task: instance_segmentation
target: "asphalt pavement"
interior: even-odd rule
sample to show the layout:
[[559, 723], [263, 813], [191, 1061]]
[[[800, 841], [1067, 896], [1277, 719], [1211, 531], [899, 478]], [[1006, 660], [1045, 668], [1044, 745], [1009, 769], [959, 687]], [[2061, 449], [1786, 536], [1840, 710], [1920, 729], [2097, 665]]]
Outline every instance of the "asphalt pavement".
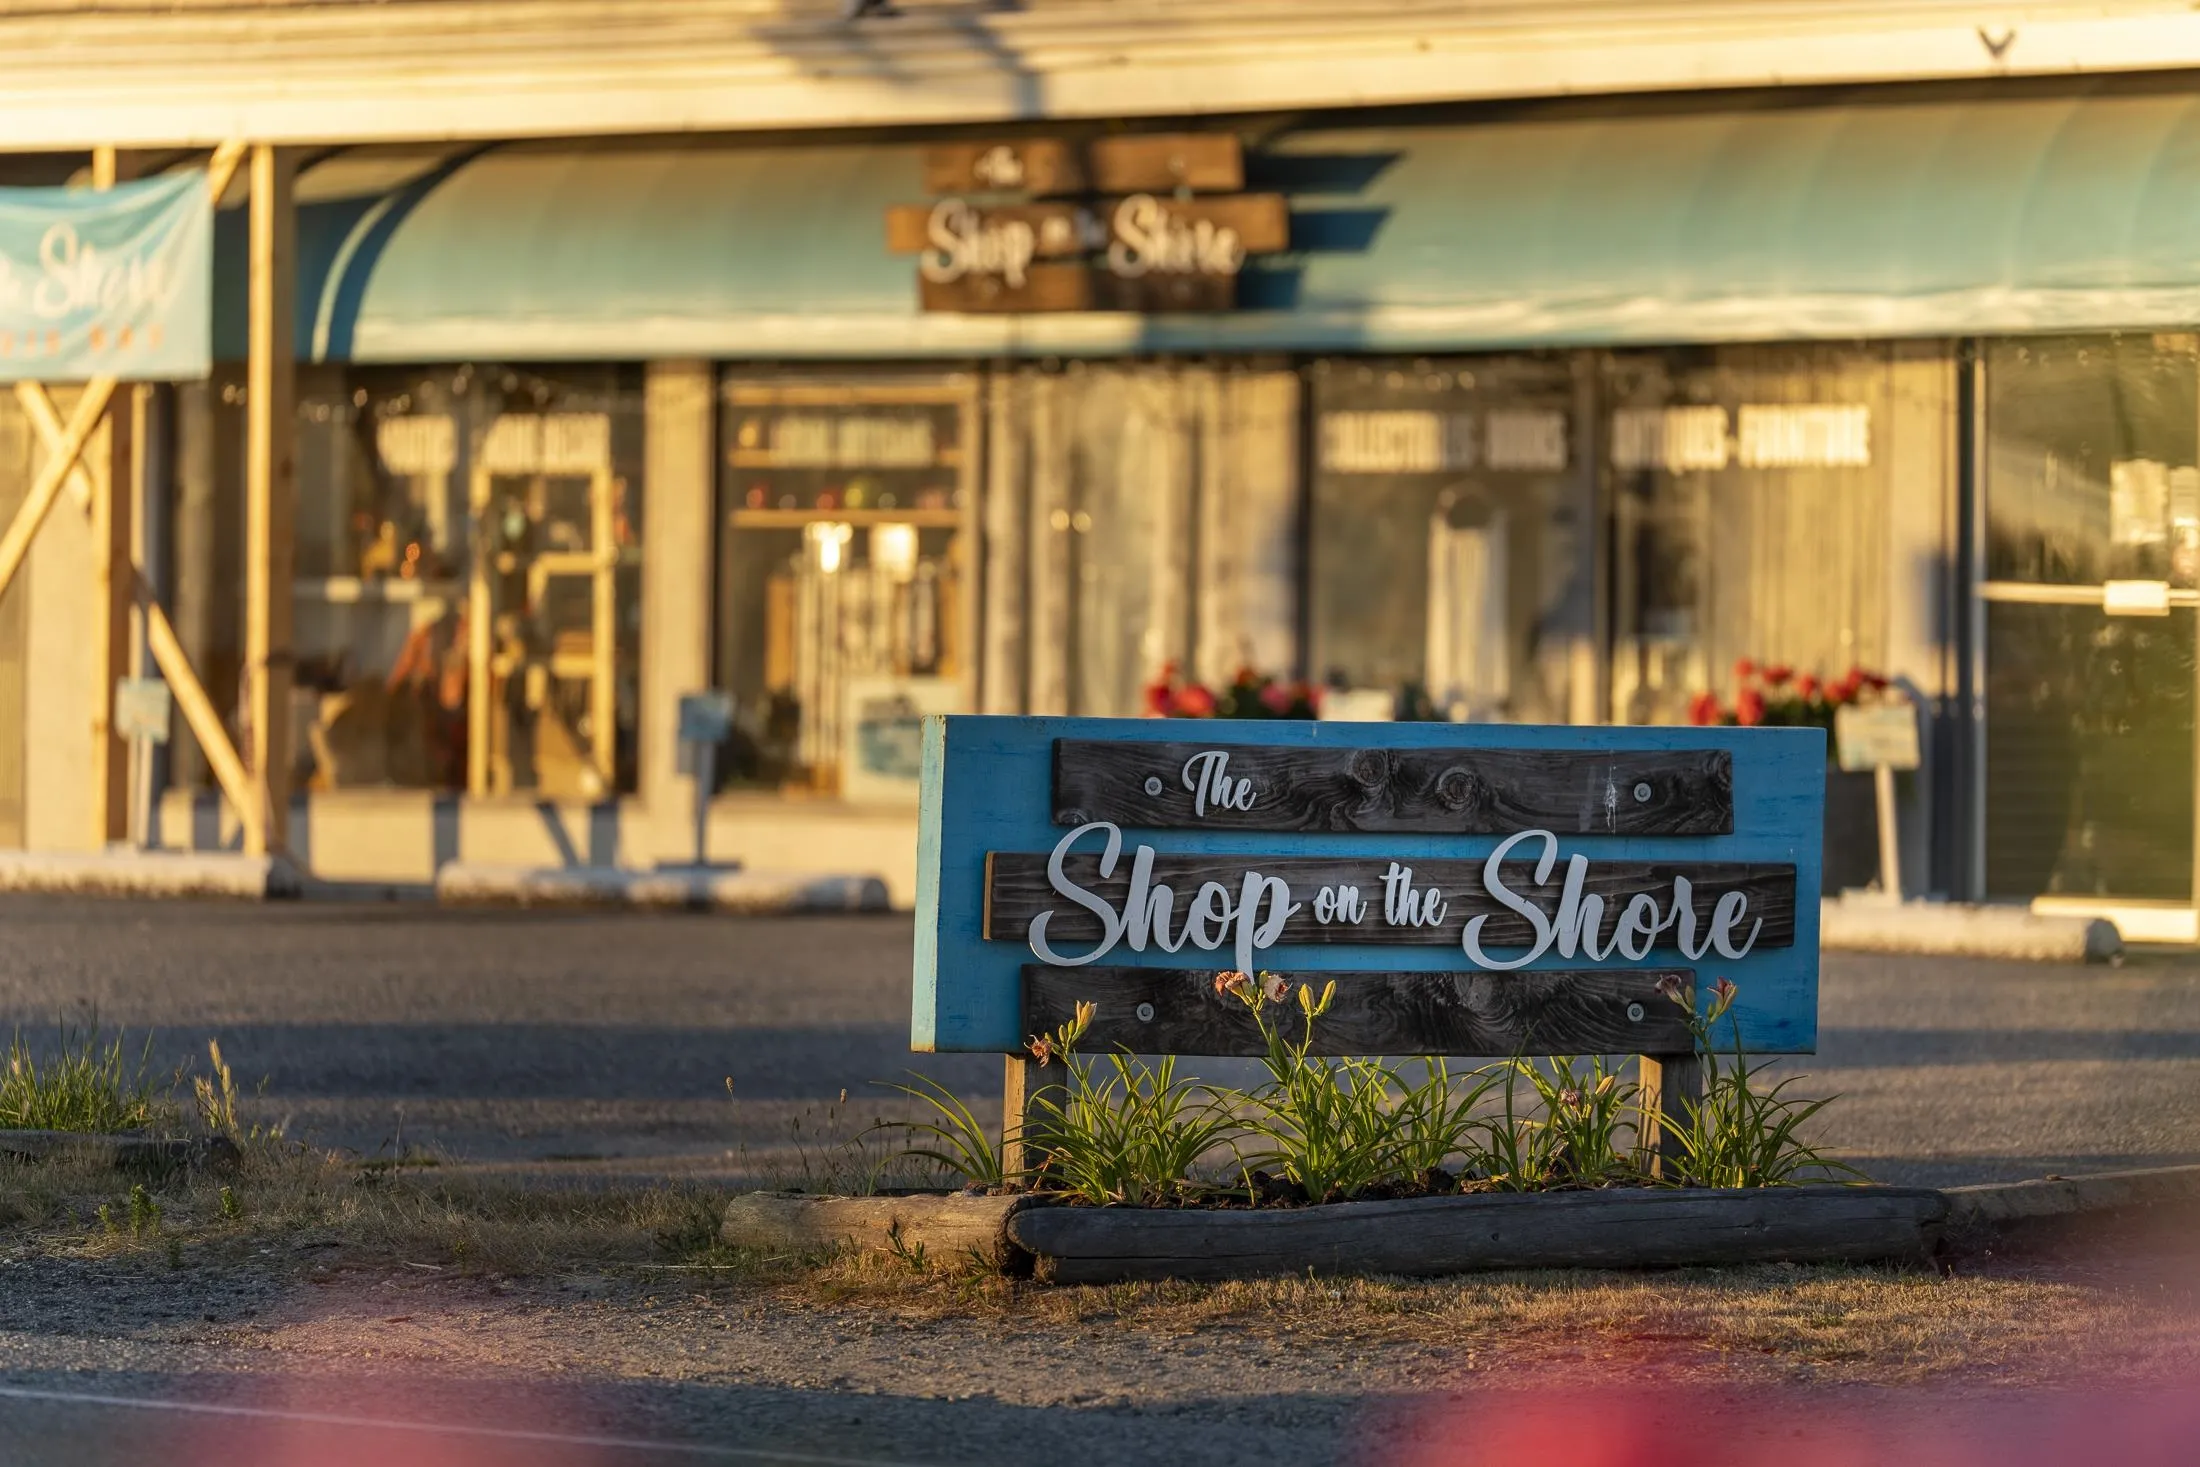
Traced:
[[[1000, 1060], [990, 1056], [914, 1056], [907, 1052], [911, 920], [901, 915], [747, 919], [692, 915], [450, 911], [423, 905], [152, 903], [0, 898], [0, 1019], [42, 1044], [60, 1019], [154, 1036], [155, 1068], [204, 1063], [208, 1040], [218, 1041], [260, 1119], [363, 1154], [426, 1146], [459, 1160], [661, 1166], [736, 1174], [896, 1107], [881, 1085], [916, 1067], [973, 1096], [998, 1095]], [[2114, 968], [1828, 954], [1823, 969], [1820, 1054], [1794, 1063], [1810, 1093], [1840, 1093], [1818, 1134], [1880, 1180], [1940, 1184], [2200, 1160], [2200, 956], [2141, 954]]]

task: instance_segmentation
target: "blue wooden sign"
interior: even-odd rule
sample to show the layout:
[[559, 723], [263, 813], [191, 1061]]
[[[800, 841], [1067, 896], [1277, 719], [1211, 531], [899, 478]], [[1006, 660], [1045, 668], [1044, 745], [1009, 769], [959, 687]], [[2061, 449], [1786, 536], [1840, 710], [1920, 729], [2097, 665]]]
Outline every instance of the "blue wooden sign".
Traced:
[[1216, 992], [1217, 977], [1239, 972], [1339, 983], [1320, 1047], [1329, 1053], [1678, 1053], [1690, 1047], [1680, 1011], [1659, 986], [1738, 984], [1737, 1020], [1748, 1050], [1800, 1054], [1815, 1049], [1825, 734], [1815, 729], [1641, 728], [930, 716], [924, 723], [912, 1048], [1012, 1053], [1082, 999], [1100, 1007], [1087, 1045], [1152, 1053], [1254, 1053], [1258, 1042], [1243, 1004]]

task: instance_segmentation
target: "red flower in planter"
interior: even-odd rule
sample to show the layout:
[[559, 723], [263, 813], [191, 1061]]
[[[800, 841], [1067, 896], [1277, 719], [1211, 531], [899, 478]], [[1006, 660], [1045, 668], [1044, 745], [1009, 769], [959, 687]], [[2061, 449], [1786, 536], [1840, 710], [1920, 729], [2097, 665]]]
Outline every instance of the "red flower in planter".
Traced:
[[1710, 726], [1719, 723], [1722, 711], [1717, 697], [1710, 692], [1700, 692], [1691, 699], [1689, 707], [1690, 724], [1697, 726]]
[[1200, 718], [1212, 717], [1216, 709], [1216, 702], [1212, 693], [1203, 686], [1194, 684], [1176, 691], [1171, 711], [1173, 716]]
[[1785, 663], [1766, 667], [1761, 670], [1764, 681], [1772, 687], [1781, 687], [1793, 677], [1793, 668]]
[[1744, 690], [1736, 699], [1735, 714], [1737, 722], [1743, 727], [1755, 727], [1762, 723], [1765, 715], [1765, 701], [1761, 693], [1752, 687]]
[[1296, 700], [1296, 691], [1293, 687], [1279, 683], [1271, 683], [1261, 689], [1259, 697], [1262, 704], [1278, 717], [1288, 716]]
[[1797, 696], [1807, 701], [1817, 697], [1820, 690], [1819, 680], [1814, 675], [1805, 673], [1796, 680], [1796, 690]]
[[1736, 679], [1745, 682], [1756, 675], [1757, 669], [1756, 664], [1750, 659], [1745, 657], [1737, 660], [1734, 665], [1733, 672]]
[[1164, 664], [1158, 676], [1143, 689], [1144, 706], [1148, 716], [1161, 717], [1169, 715], [1176, 690], [1178, 675], [1178, 664], [1172, 660]]

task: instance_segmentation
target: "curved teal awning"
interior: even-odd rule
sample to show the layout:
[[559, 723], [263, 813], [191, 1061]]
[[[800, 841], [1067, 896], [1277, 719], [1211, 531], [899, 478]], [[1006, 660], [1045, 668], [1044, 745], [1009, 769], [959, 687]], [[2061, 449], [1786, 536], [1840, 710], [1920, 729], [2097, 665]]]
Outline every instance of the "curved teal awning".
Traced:
[[1144, 318], [1110, 314], [957, 317], [917, 311], [914, 260], [884, 250], [886, 208], [922, 199], [916, 144], [712, 145], [639, 151], [492, 151], [449, 159], [402, 184], [314, 202], [301, 211], [300, 353], [312, 359], [347, 360], [936, 357], [1218, 350], [1407, 350], [2016, 332], [2177, 325], [2200, 322], [2200, 98], [2107, 93], [2073, 98], [1905, 102], [1535, 119], [1423, 128], [1302, 130], [1270, 142], [1250, 164], [1252, 187], [1287, 191], [1294, 210], [1293, 253], [1259, 260], [1241, 290], [1248, 308], [1222, 316]]

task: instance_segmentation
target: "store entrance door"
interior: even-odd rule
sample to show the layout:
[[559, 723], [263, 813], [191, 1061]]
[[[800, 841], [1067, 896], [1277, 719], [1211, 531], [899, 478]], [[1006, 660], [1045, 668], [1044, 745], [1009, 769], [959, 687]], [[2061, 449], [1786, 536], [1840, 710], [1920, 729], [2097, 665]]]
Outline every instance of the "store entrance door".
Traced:
[[604, 413], [505, 414], [494, 421], [474, 467], [470, 497], [478, 544], [468, 608], [470, 677], [477, 694], [469, 701], [469, 791], [478, 796], [532, 790], [553, 798], [602, 800], [616, 787], [617, 674], [616, 577], [621, 563], [620, 486], [611, 469], [609, 418]]
[[2128, 937], [2194, 941], [2196, 792], [2195, 720], [2200, 580], [2200, 353], [2189, 335], [2011, 341], [1988, 349], [1986, 386], [1985, 775], [1984, 878], [1988, 897], [2030, 899], [2039, 909], [2108, 915]]

